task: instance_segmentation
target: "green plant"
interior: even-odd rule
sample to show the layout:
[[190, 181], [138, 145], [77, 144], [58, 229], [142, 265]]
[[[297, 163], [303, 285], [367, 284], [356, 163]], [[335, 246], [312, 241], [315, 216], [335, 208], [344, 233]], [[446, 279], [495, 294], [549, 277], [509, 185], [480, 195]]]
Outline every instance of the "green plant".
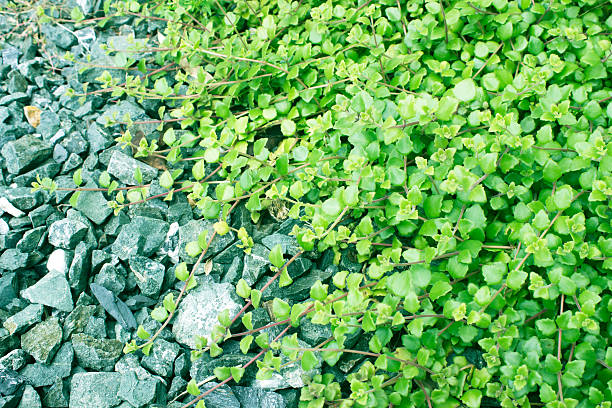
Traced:
[[[277, 298], [272, 305], [277, 324], [287, 327], [271, 342], [252, 327], [247, 309], [260, 306], [261, 293], [241, 281], [236, 289], [247, 303], [237, 316], [220, 315], [220, 324], [209, 341], [202, 339], [194, 357], [206, 351], [218, 356], [224, 339], [240, 337], [244, 353], [256, 344], [262, 350], [246, 366], [221, 368], [214, 374], [221, 383], [241, 380], [245, 367], [257, 363], [259, 379], [280, 368], [279, 350], [308, 369], [317, 364], [316, 352], [331, 366], [345, 353], [360, 353], [368, 360], [348, 378], [350, 393], [344, 393], [329, 375], [317, 376], [302, 390], [301, 407], [478, 406], [488, 397], [504, 406], [610, 407], [612, 399], [610, 331], [612, 248], [612, 88], [610, 84], [612, 9], [609, 2], [508, 0], [376, 2], [254, 1], [232, 2], [172, 1], [151, 5], [129, 1], [107, 4], [107, 13], [165, 20], [168, 28], [147, 48], [135, 47], [134, 52], [151, 51], [155, 57], [137, 62], [128, 51], [109, 50], [124, 69], [139, 69], [144, 75], [128, 75], [123, 82], [107, 73], [98, 78], [102, 88], [73, 94], [105, 93], [163, 100], [159, 121], [165, 147], [142, 140], [134, 145], [129, 130], [117, 142], [137, 148], [137, 156], [165, 158], [168, 168], [159, 179], [167, 197], [186, 192], [208, 218], [218, 218], [216, 233], [228, 232], [227, 216], [239, 202], [245, 202], [256, 223], [264, 210], [280, 200], [286, 204], [289, 216], [305, 222], [293, 232], [304, 251], [332, 249], [338, 262], [342, 248], [354, 250], [365, 269], [360, 273], [338, 272], [330, 283], [314, 285], [309, 301], [290, 305]], [[314, 348], [299, 348], [296, 337], [287, 335], [304, 315], [316, 324], [331, 324], [334, 337]], [[101, 189], [114, 195], [115, 210], [149, 199], [146, 185], [119, 189], [105, 176]], [[181, 264], [176, 276], [187, 283], [177, 301], [169, 298], [154, 316], [167, 325], [193, 275]], [[275, 274], [268, 284], [291, 285], [286, 267], [294, 259], [285, 262], [278, 249], [270, 256]], [[346, 336], [360, 329], [369, 336], [369, 350], [345, 349]], [[190, 245], [188, 250], [202, 261], [211, 236]], [[154, 336], [138, 331], [146, 343], [127, 345], [126, 351], [150, 349]], [[202, 395], [194, 382], [187, 390], [202, 407]], [[240, 317], [246, 331], [232, 334], [230, 328]], [[237, 231], [246, 251], [252, 243], [245, 231]], [[193, 163], [186, 172], [171, 169], [179, 162]], [[183, 148], [198, 147], [196, 155], [183, 157]], [[264, 131], [276, 131], [283, 137], [263, 138]], [[116, 121], [130, 127], [129, 116]]]

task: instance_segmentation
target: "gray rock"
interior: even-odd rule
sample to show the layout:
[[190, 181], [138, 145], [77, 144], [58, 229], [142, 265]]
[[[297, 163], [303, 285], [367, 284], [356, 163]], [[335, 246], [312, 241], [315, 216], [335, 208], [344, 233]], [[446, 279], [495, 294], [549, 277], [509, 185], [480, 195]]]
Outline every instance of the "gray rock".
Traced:
[[102, 286], [92, 283], [90, 286], [92, 292], [103, 308], [120, 323], [123, 327], [128, 329], [137, 327], [136, 321], [132, 313], [126, 304], [122, 301], [114, 294]]
[[14, 182], [19, 185], [31, 185], [32, 182], [37, 181], [37, 177], [40, 177], [42, 179], [47, 177], [53, 179], [59, 172], [61, 168], [60, 164], [59, 164], [52, 160], [50, 160], [34, 169], [20, 175], [14, 178]]
[[261, 243], [265, 246], [270, 250], [278, 244], [280, 244], [282, 248], [283, 253], [288, 254], [292, 256], [300, 252], [301, 248], [297, 242], [297, 240], [295, 237], [287, 235], [275, 233], [262, 238]]
[[[299, 360], [290, 364], [287, 364], [290, 362], [287, 356], [281, 355], [282, 368], [281, 368], [280, 372], [274, 372], [271, 378], [266, 380], [255, 380], [252, 385], [258, 388], [273, 390], [288, 388], [303, 388], [307, 380], [315, 375], [320, 374], [322, 359], [319, 354], [314, 353], [319, 362], [313, 369], [308, 372], [304, 371]], [[309, 345], [299, 340], [298, 341], [299, 347], [304, 348], [310, 347]]]
[[155, 340], [155, 342], [148, 356], [144, 356], [141, 362], [142, 366], [163, 377], [169, 377], [172, 375], [174, 362], [180, 350], [179, 344], [168, 342], [162, 339]]
[[[26, 231], [23, 235], [22, 239], [16, 244], [16, 249], [24, 253], [30, 252], [42, 246], [42, 239], [46, 231], [46, 227], [42, 226], [41, 227], [30, 229]], [[25, 218], [25, 219], [29, 221], [29, 218]]]
[[[214, 222], [210, 220], [191, 220], [179, 228], [179, 255], [182, 260], [188, 263], [195, 263], [197, 259], [189, 256], [186, 252], [185, 249], [186, 244], [193, 241], [197, 241], [199, 235], [205, 231], [207, 231], [208, 237], [212, 236], [214, 230], [213, 226]], [[235, 237], [234, 233], [232, 231], [222, 236], [217, 235], [212, 241], [205, 255], [206, 258], [213, 257], [219, 253], [227, 247], [234, 241]]]
[[132, 219], [130, 223], [122, 226], [118, 235], [110, 250], [122, 260], [126, 260], [134, 255], [150, 256], [161, 247], [168, 231], [169, 225], [162, 221], [152, 218], [137, 216]]
[[7, 188], [0, 188], [0, 196], [4, 196], [11, 204], [20, 210], [27, 211], [32, 209], [39, 205], [43, 202], [44, 196], [42, 191], [32, 192], [30, 187], [11, 187]]
[[54, 147], [53, 154], [53, 160], [54, 160], [58, 163], [62, 163], [66, 161], [68, 157], [69, 153], [68, 152], [62, 145], [58, 144], [57, 143]]
[[20, 402], [17, 408], [42, 408], [41, 400], [38, 394], [35, 390], [31, 385], [26, 385]]
[[109, 147], [114, 143], [113, 138], [108, 135], [106, 131], [99, 126], [95, 121], [87, 128], [87, 135], [90, 146], [90, 153], [96, 153]]
[[24, 213], [20, 210], [11, 204], [6, 197], [2, 196], [4, 197], [0, 197], [0, 210], [7, 213], [12, 216], [15, 217], [20, 217], [24, 215]]
[[247, 387], [235, 386], [233, 389], [235, 395], [243, 407], [256, 408], [286, 408], [286, 404], [285, 401], [281, 395], [274, 392], [268, 391], [255, 387]]
[[50, 255], [47, 262], [47, 270], [52, 273], [62, 274], [62, 275], [66, 276], [68, 271], [69, 266], [73, 258], [72, 252], [61, 249], [55, 249]]
[[28, 381], [32, 386], [37, 387], [49, 386], [53, 384], [57, 378], [62, 379], [69, 377], [71, 373], [74, 356], [72, 344], [69, 342], [63, 344], [57, 352], [51, 364], [36, 363], [27, 365], [21, 372], [21, 373]]
[[7, 45], [2, 51], [2, 57], [3, 65], [7, 65], [16, 68], [18, 64], [18, 60], [21, 53], [18, 48], [11, 46]]
[[133, 407], [139, 408], [144, 407], [148, 407], [155, 403], [160, 403], [165, 404], [165, 396], [166, 392], [165, 388], [159, 379], [153, 377], [143, 378], [139, 378], [135, 372], [131, 371], [121, 374], [120, 383], [118, 393], [118, 397], [127, 402]]
[[18, 71], [10, 71], [8, 77], [7, 90], [11, 93], [22, 92], [26, 92], [28, 84], [26, 80], [22, 74]]
[[174, 377], [172, 380], [170, 388], [168, 392], [168, 399], [173, 399], [183, 392], [184, 392], [188, 383], [187, 381], [180, 377]]
[[100, 317], [95, 317], [91, 316], [89, 320], [82, 333], [90, 336], [94, 338], [102, 339], [107, 336], [105, 319]]
[[84, 368], [100, 371], [112, 371], [115, 363], [121, 357], [124, 344], [116, 340], [104, 339], [97, 339], [87, 335], [80, 333], [72, 335], [72, 343], [77, 360], [80, 366]]
[[16, 298], [18, 289], [18, 283], [16, 277], [16, 273], [10, 272], [12, 273], [4, 273], [0, 278], [0, 308], [4, 307], [14, 299]]
[[195, 348], [195, 342], [194, 335], [203, 336], [209, 338], [213, 327], [218, 324], [217, 315], [225, 309], [229, 309], [230, 317], [240, 310], [242, 302], [235, 293], [235, 289], [231, 284], [225, 283], [215, 283], [208, 279], [199, 279], [198, 286], [190, 291], [185, 297], [178, 307], [178, 313], [174, 322], [173, 329], [173, 333], [177, 341], [192, 348]]
[[70, 312], [73, 308], [73, 301], [68, 282], [63, 274], [55, 273], [48, 273], [35, 284], [27, 288], [23, 293], [23, 297], [33, 303], [39, 303], [63, 311]]
[[24, 390], [24, 378], [14, 371], [5, 369], [0, 371], [0, 407], [12, 407], [16, 406]]
[[311, 320], [306, 317], [303, 317], [300, 322], [300, 336], [304, 341], [312, 346], [315, 346], [326, 340], [332, 336], [332, 332], [330, 326], [326, 325], [314, 324]]
[[115, 265], [108, 263], [102, 266], [100, 272], [96, 276], [94, 280], [95, 283], [104, 287], [110, 291], [117, 295], [121, 293], [125, 289], [126, 283], [126, 273], [121, 265]]
[[55, 221], [49, 228], [48, 240], [50, 244], [56, 247], [60, 247], [66, 249], [74, 249], [77, 245], [85, 236], [87, 232], [87, 225], [77, 220], [65, 218], [61, 220]]
[[0, 327], [0, 355], [5, 355], [8, 351], [13, 350], [19, 347], [19, 337], [10, 335], [6, 329]]
[[[98, 225], [102, 224], [108, 217], [112, 213], [112, 209], [108, 205], [103, 193], [99, 191], [82, 191], [76, 203], [76, 209], [80, 211], [93, 222]], [[85, 185], [86, 188], [95, 188], [98, 186], [94, 183], [90, 182]]]
[[93, 372], [75, 374], [72, 378], [71, 383], [71, 391], [69, 405], [70, 408], [111, 408], [119, 405], [120, 401], [118, 393], [122, 375], [118, 373]]
[[64, 49], [69, 49], [72, 45], [76, 44], [77, 40], [75, 36], [69, 31], [59, 24], [53, 23], [46, 23], [41, 25], [41, 31], [45, 36], [46, 38], [57, 46]]
[[[204, 401], [207, 408], [241, 408], [241, 405], [234, 393], [229, 386], [223, 385], [203, 398]], [[219, 384], [215, 382], [209, 382], [199, 387], [202, 393], [206, 392]]]
[[87, 324], [89, 320], [97, 311], [97, 307], [93, 305], [77, 305], [74, 309], [66, 318], [64, 322], [63, 338], [66, 340], [70, 338], [74, 333], [82, 333]]
[[11, 335], [21, 333], [28, 329], [35, 324], [40, 322], [42, 317], [44, 307], [39, 304], [31, 304], [21, 311], [11, 316], [3, 323], [3, 327], [8, 330]]
[[83, 162], [83, 160], [80, 156], [75, 153], [71, 153], [66, 161], [63, 163], [62, 168], [62, 173], [64, 174], [70, 172], [70, 171], [75, 169], [80, 166]]
[[69, 404], [69, 393], [63, 382], [61, 378], [57, 378], [45, 394], [42, 401], [45, 407], [54, 408], [68, 408]]
[[25, 268], [28, 264], [29, 257], [27, 253], [23, 253], [16, 249], [11, 248], [4, 251], [4, 252], [0, 257], [0, 270], [3, 269], [10, 271], [14, 271]]
[[162, 286], [165, 272], [165, 267], [160, 263], [141, 256], [134, 256], [129, 259], [129, 266], [136, 278], [136, 282], [141, 291], [142, 295], [153, 297], [158, 297]]
[[26, 364], [28, 356], [26, 352], [21, 349], [15, 349], [8, 353], [0, 359], [0, 370], [5, 369], [17, 371], [21, 369]]
[[76, 291], [81, 292], [85, 288], [91, 267], [91, 259], [92, 247], [85, 242], [81, 242], [75, 247], [74, 256], [68, 270], [68, 279], [70, 287]]
[[244, 254], [244, 264], [242, 278], [250, 285], [254, 285], [257, 281], [268, 269], [270, 264], [269, 257], [270, 250], [262, 245], [255, 243], [250, 254]]
[[59, 117], [55, 112], [48, 110], [42, 110], [39, 124], [35, 130], [42, 135], [43, 139], [48, 140], [52, 138], [60, 129], [61, 125]]
[[6, 235], [10, 232], [10, 228], [8, 224], [4, 220], [0, 218], [0, 235]]
[[23, 350], [29, 354], [38, 362], [46, 364], [53, 358], [61, 343], [62, 339], [62, 330], [56, 317], [52, 317], [35, 326], [27, 332], [21, 338], [21, 345]]
[[139, 161], [117, 150], [116, 149], [111, 157], [107, 170], [109, 174], [111, 174], [122, 182], [129, 185], [138, 185], [139, 183], [134, 176], [135, 169], [139, 167], [142, 175], [142, 183], [148, 183], [157, 176], [158, 170], [155, 168], [145, 163]]
[[26, 135], [14, 141], [11, 141], [5, 144], [1, 151], [2, 156], [4, 157], [8, 172], [14, 174], [29, 170], [39, 163], [51, 156], [52, 150], [51, 146], [45, 142], [31, 135]]
[[86, 152], [89, 146], [88, 142], [81, 136], [79, 132], [73, 132], [66, 136], [61, 140], [61, 145], [66, 148], [69, 153], [73, 153], [79, 155]]

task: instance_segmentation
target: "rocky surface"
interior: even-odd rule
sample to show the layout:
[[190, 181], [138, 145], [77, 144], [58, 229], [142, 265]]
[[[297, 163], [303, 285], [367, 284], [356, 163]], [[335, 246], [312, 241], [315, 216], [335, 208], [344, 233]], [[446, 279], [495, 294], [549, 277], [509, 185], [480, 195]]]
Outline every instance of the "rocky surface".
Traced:
[[[161, 331], [148, 355], [138, 352], [124, 355], [123, 346], [132, 340], [142, 343], [136, 331], [139, 325], [152, 334], [162, 326], [149, 315], [171, 294], [176, 300], [183, 284], [174, 278], [175, 267], [183, 260], [192, 266], [196, 261], [185, 252], [187, 242], [212, 236], [214, 221], [202, 219], [200, 211], [192, 207], [186, 197], [177, 193], [170, 201], [155, 199], [131, 206], [115, 217], [107, 202], [114, 198], [101, 188], [101, 175], [117, 182], [118, 188], [151, 183], [146, 193], [149, 197], [165, 191], [155, 179], [162, 171], [134, 155], [133, 150], [115, 145], [114, 138], [127, 129], [133, 134], [142, 133], [150, 141], [161, 137], [156, 124], [146, 123], [157, 117], [159, 105], [126, 97], [116, 99], [104, 94], [91, 94], [82, 99], [67, 94], [68, 88], [83, 92], [83, 82], [93, 82], [104, 70], [96, 67], [116, 64], [101, 48], [111, 40], [116, 49], [126, 49], [164, 28], [162, 21], [117, 17], [105, 27], [75, 27], [72, 23], [44, 24], [39, 28], [45, 42], [45, 53], [33, 37], [4, 37], [11, 27], [0, 23], [0, 205], [0, 407], [59, 407], [80, 408], [179, 407], [191, 398], [183, 393], [190, 378], [200, 381], [213, 374], [214, 368], [247, 363], [254, 353], [242, 354], [237, 341], [228, 341], [220, 357], [190, 360], [196, 336], [209, 337], [221, 311], [228, 308], [232, 317], [245, 303], [235, 292], [235, 285], [241, 278], [260, 289], [271, 276], [268, 254], [277, 243], [291, 256], [300, 251], [295, 238], [288, 235], [295, 221], [278, 222], [269, 216], [255, 227], [243, 205], [236, 207], [229, 222], [233, 228], [246, 228], [255, 237], [255, 246], [245, 254], [233, 232], [215, 238], [195, 273], [197, 286], [184, 295], [173, 320]], [[204, 398], [208, 408], [295, 408], [305, 376], [298, 363], [285, 367], [283, 373], [265, 381], [256, 380], [254, 363], [238, 386], [225, 384]], [[304, 300], [316, 279], [329, 280], [331, 257], [325, 254], [319, 261], [302, 256], [288, 269], [295, 285], [281, 289], [275, 283], [264, 295], [264, 301], [276, 295], [291, 303]], [[304, 345], [312, 347], [332, 335], [328, 328], [306, 323], [296, 330]], [[31, 185], [39, 177], [53, 179], [59, 190], [32, 192]], [[83, 69], [58, 57], [68, 51], [84, 62], [90, 52], [93, 66]], [[95, 13], [101, 1], [69, 0], [70, 7], [78, 6], [86, 13]], [[265, 308], [254, 310], [255, 328], [270, 324], [271, 318]], [[72, 201], [73, 175], [80, 168], [84, 190]], [[23, 110], [32, 105], [40, 110], [40, 123], [30, 124]], [[127, 112], [134, 123], [124, 127], [107, 123], [111, 118], [121, 119]], [[110, 74], [119, 79], [126, 77], [122, 70], [113, 70]], [[216, 385], [210, 381], [199, 388], [204, 392]], [[280, 333], [278, 326], [265, 330], [272, 335]], [[238, 320], [232, 331], [245, 330]]]

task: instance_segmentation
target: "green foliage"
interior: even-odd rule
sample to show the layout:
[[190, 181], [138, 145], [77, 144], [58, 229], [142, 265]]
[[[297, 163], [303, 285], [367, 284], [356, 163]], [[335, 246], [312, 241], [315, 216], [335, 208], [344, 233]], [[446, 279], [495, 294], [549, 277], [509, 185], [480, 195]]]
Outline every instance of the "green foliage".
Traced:
[[[559, 0], [551, 2], [480, 0], [471, 1], [291, 2], [280, 0], [251, 6], [253, 2], [162, 2], [150, 7], [132, 1], [115, 3], [116, 10], [168, 19], [166, 30], [143, 48], [155, 47], [155, 58], [144, 61], [145, 66], [175, 64], [177, 69], [148, 77], [132, 76], [123, 85], [105, 73], [98, 81], [117, 97], [127, 95], [164, 101], [159, 120], [174, 129], [164, 131], [163, 145], [133, 145], [140, 156], [164, 155], [169, 169], [160, 175], [159, 184], [169, 190], [178, 184], [207, 218], [217, 218], [216, 234], [228, 233], [227, 217], [236, 202], [243, 202], [256, 222], [264, 211], [287, 210], [285, 215], [303, 221], [291, 231], [303, 250], [333, 251], [337, 263], [345, 250], [353, 251], [364, 268], [359, 274], [340, 270], [328, 284], [319, 281], [311, 288], [309, 301], [292, 305], [276, 297], [270, 306], [277, 323], [297, 326], [303, 317], [332, 327], [333, 338], [320, 349], [301, 349], [291, 332], [279, 341], [253, 329], [250, 314], [241, 319], [248, 332], [239, 344], [243, 353], [256, 346], [262, 349], [257, 378], [266, 378], [281, 367], [278, 349], [308, 370], [318, 365], [318, 355], [332, 367], [347, 353], [362, 354], [366, 361], [340, 385], [327, 375], [314, 376], [301, 392], [300, 407], [456, 406], [479, 407], [490, 397], [504, 406], [609, 407], [611, 351], [607, 346], [610, 334], [612, 247], [612, 85], [611, 5], [607, 2]], [[104, 172], [99, 181], [116, 211], [147, 197], [147, 185], [124, 194]], [[222, 314], [215, 341], [194, 351], [219, 355], [233, 317]], [[269, 256], [280, 287], [292, 283], [280, 245]], [[235, 291], [257, 309], [262, 293], [241, 280]], [[204, 235], [186, 247], [189, 256], [205, 256], [210, 237]], [[172, 298], [153, 310], [154, 319], [170, 319], [177, 305]], [[347, 336], [357, 331], [368, 340], [366, 350], [345, 349]], [[232, 367], [215, 373], [220, 380], [241, 380], [245, 367]], [[178, 265], [174, 274], [190, 288], [194, 284], [185, 266]], [[244, 228], [235, 232], [247, 253], [254, 243]], [[33, 188], [57, 189], [52, 180], [37, 180]], [[211, 164], [221, 182], [209, 183]], [[138, 64], [126, 54], [124, 69]], [[117, 141], [132, 144], [128, 130]], [[190, 383], [187, 390], [195, 396], [200, 392]]]

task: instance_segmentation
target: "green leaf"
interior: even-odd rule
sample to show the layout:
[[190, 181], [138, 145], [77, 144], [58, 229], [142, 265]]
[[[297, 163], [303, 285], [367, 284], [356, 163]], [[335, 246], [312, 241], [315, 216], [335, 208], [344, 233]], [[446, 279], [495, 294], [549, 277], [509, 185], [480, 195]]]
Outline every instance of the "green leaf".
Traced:
[[458, 107], [459, 102], [456, 98], [447, 95], [443, 97], [440, 101], [436, 114], [437, 118], [444, 121], [449, 121]]
[[99, 179], [99, 183], [101, 187], [108, 188], [111, 182], [110, 176], [108, 172], [106, 171], [104, 171], [100, 174]]
[[196, 257], [200, 254], [202, 250], [198, 242], [196, 241], [191, 241], [186, 244], [185, 249], [186, 252], [188, 256], [192, 257]]
[[236, 383], [239, 383], [243, 376], [245, 371], [245, 369], [241, 367], [231, 367], [230, 369], [231, 375], [233, 379]]
[[174, 181], [170, 172], [166, 170], [167, 171], [164, 171], [160, 177], [159, 182], [160, 186], [165, 188], [168, 189], [172, 188]]
[[134, 178], [137, 182], [138, 184], [142, 184], [143, 177], [142, 179], [142, 173], [139, 167], [136, 167], [135, 171], [134, 169]]
[[252, 303], [255, 308], [258, 308], [260, 303], [261, 297], [262, 296], [261, 291], [260, 291], [256, 289], [252, 289], [251, 292], [251, 299]]
[[186, 281], [188, 279], [189, 275], [189, 274], [186, 263], [185, 262], [181, 262], [176, 266], [175, 271], [175, 276], [178, 280], [182, 281]]
[[156, 307], [151, 313], [151, 317], [155, 320], [160, 322], [164, 322], [168, 316], [168, 313], [165, 307], [159, 306], [161, 307]]
[[276, 244], [271, 250], [269, 254], [269, 259], [272, 264], [278, 268], [281, 268], [284, 264], [285, 263], [282, 250], [282, 246], [280, 244]]
[[461, 400], [464, 404], [470, 408], [479, 408], [481, 403], [482, 396], [482, 392], [479, 390], [473, 389], [471, 389], [465, 392], [464, 392], [461, 398]]
[[243, 354], [247, 354], [249, 350], [251, 344], [254, 339], [255, 338], [251, 335], [246, 335], [248, 336], [243, 337], [240, 342], [240, 349]]
[[192, 379], [188, 382], [187, 387], [187, 392], [192, 395], [194, 396], [198, 396], [200, 393], [200, 391], [197, 384], [194, 379]]
[[272, 310], [276, 321], [281, 321], [289, 318], [291, 307], [288, 303], [278, 298], [273, 298]]
[[330, 198], [323, 202], [322, 207], [323, 212], [331, 217], [335, 217], [339, 215], [342, 209], [340, 202], [335, 198]]
[[303, 352], [301, 359], [301, 365], [303, 370], [305, 371], [309, 371], [316, 367], [318, 363], [318, 361], [315, 355], [312, 351], [308, 350], [307, 350]]
[[238, 282], [236, 286], [236, 292], [240, 297], [245, 298], [249, 298], [251, 292], [251, 288], [245, 280], [241, 278]]
[[205, 164], [204, 160], [198, 160], [195, 164], [192, 169], [192, 173], [195, 179], [199, 181], [200, 180], [205, 177]]
[[150, 333], [147, 332], [142, 325], [139, 325], [136, 333], [138, 337], [144, 340], [146, 340], [150, 337]]
[[444, 281], [437, 281], [433, 286], [430, 292], [430, 298], [434, 301], [451, 291], [452, 287], [451, 286], [448, 282]]
[[295, 134], [296, 128], [296, 123], [289, 119], [284, 119], [281, 123], [281, 131], [283, 135], [287, 136], [291, 136]]
[[460, 100], [464, 102], [470, 101], [474, 99], [476, 95], [476, 85], [472, 79], [468, 78], [463, 80], [456, 84], [453, 90], [454, 95]]
[[73, 180], [74, 182], [77, 187], [81, 185], [82, 183], [82, 169], [80, 168], [73, 173]]
[[517, 290], [521, 288], [525, 281], [527, 277], [527, 273], [521, 270], [512, 270], [508, 275], [506, 281], [507, 286], [513, 290]]
[[224, 381], [230, 377], [231, 375], [230, 367], [220, 366], [214, 368], [213, 372], [218, 381]]

